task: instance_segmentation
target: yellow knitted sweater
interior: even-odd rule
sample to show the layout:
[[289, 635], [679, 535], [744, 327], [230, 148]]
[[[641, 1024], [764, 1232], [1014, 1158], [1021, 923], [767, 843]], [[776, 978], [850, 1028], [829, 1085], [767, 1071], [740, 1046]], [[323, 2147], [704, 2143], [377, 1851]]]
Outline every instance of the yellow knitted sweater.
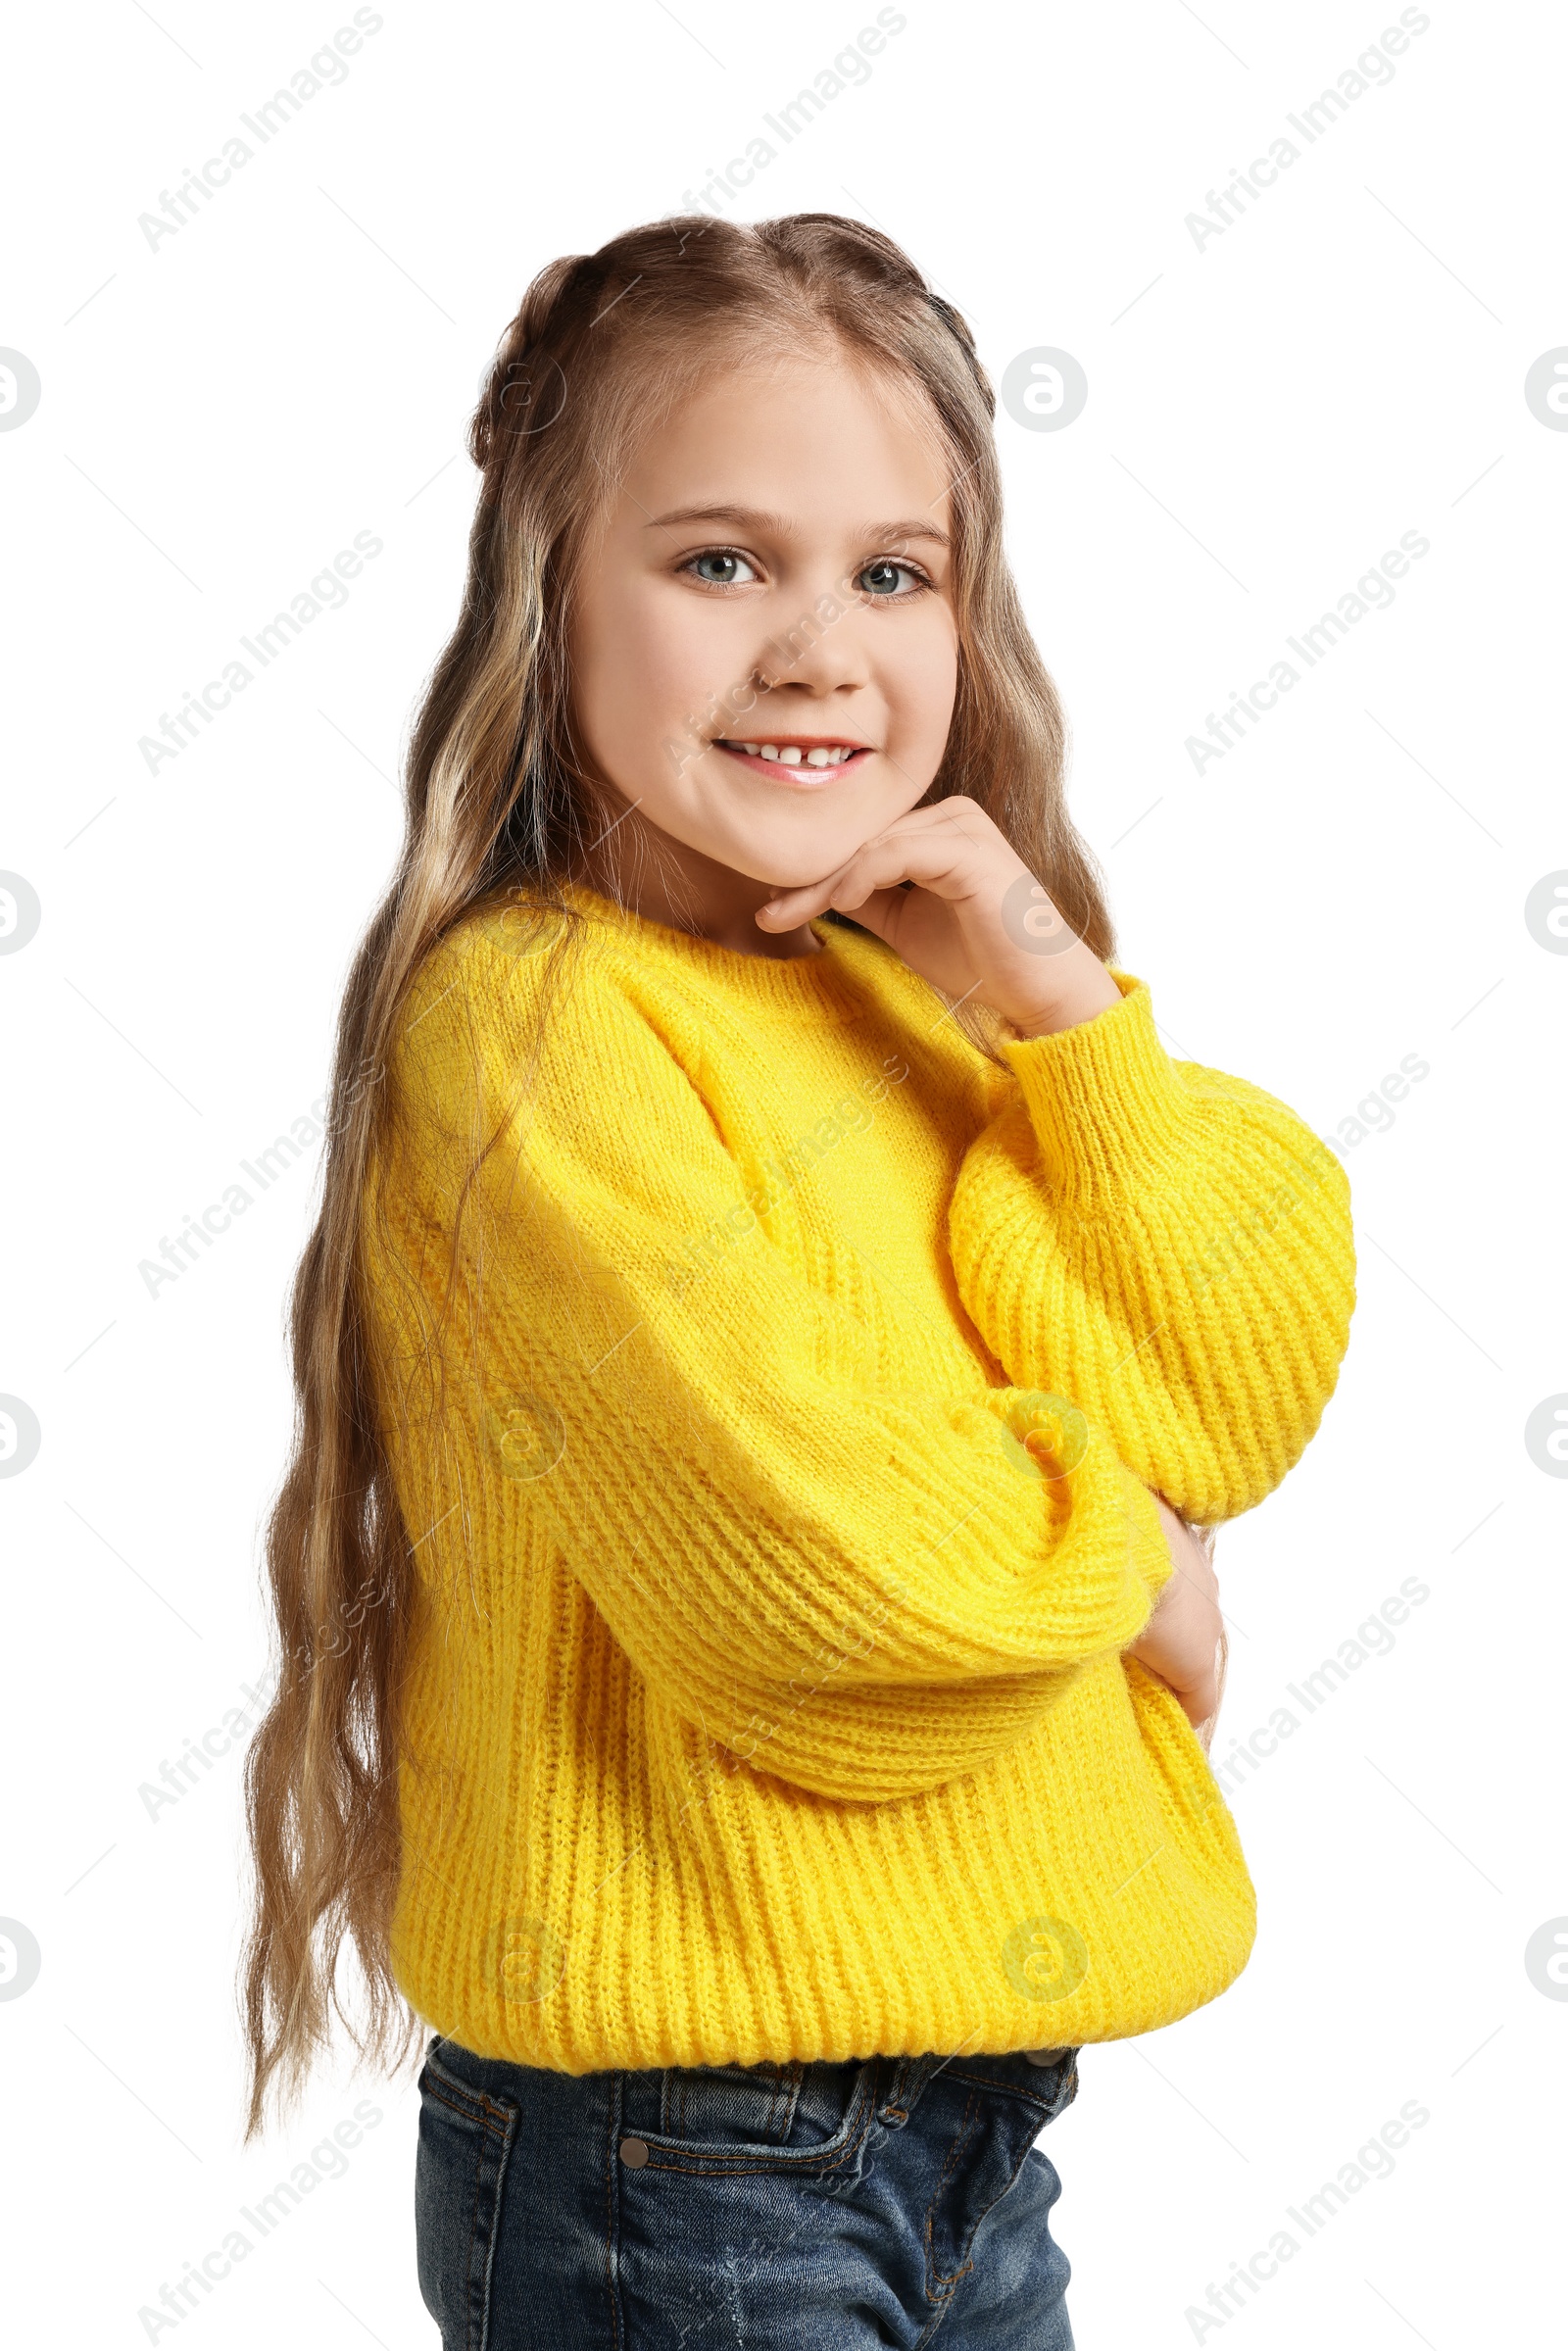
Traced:
[[[1340, 1164], [1285, 1105], [1248, 1082], [1166, 1054], [1143, 981], [1116, 970], [1120, 1003], [1063, 1034], [1003, 1044], [1001, 1069], [964, 1037], [937, 994], [872, 934], [821, 917], [816, 955], [780, 961], [694, 939], [569, 884], [578, 936], [535, 1044], [547, 930], [512, 908], [466, 917], [420, 967], [387, 1071], [389, 1120], [369, 1174], [360, 1275], [378, 1410], [423, 1599], [404, 1690], [403, 1861], [392, 1964], [416, 2012], [475, 2052], [563, 2071], [1006, 2049], [1105, 2040], [1161, 2027], [1222, 1991], [1250, 1954], [1255, 1900], [1231, 1816], [1176, 1698], [1127, 1656], [1171, 1567], [1151, 1489], [1201, 1523], [1253, 1507], [1299, 1458], [1335, 1385], [1354, 1298], [1348, 1190]], [[463, 1179], [494, 1133], [460, 1217]]]

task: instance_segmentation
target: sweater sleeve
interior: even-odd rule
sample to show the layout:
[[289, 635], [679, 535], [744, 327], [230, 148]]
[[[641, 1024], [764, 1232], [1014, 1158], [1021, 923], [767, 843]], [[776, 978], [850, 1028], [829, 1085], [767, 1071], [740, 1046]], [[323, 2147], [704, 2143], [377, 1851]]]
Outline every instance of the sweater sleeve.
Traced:
[[[621, 980], [592, 972], [553, 997], [531, 1085], [521, 1085], [520, 999], [531, 967], [447, 943], [421, 974], [388, 1067], [390, 1141], [376, 1166], [380, 1213], [400, 1237], [396, 1283], [416, 1282], [433, 1308], [456, 1273], [453, 1340], [464, 1351], [445, 1408], [466, 1417], [481, 1480], [512, 1481], [514, 1497], [558, 1549], [655, 1697], [766, 1773], [834, 1799], [887, 1799], [942, 1786], [1023, 1738], [1086, 1663], [1135, 1641], [1171, 1568], [1155, 1505], [1106, 1435], [1059, 1396], [985, 1385], [952, 1393], [889, 1391], [866, 1324], [771, 1238], [766, 1196], [748, 1187], [682, 1063]], [[458, 1221], [453, 1211], [478, 1144], [496, 1133]], [[694, 1257], [695, 1237], [727, 1237]]]
[[967, 1152], [950, 1205], [950, 1239], [961, 1298], [1009, 1380], [1063, 1391], [1106, 1433], [1134, 1473], [1194, 1521], [1212, 1524], [1251, 1508], [1278, 1485], [1311, 1439], [1338, 1378], [1354, 1302], [1354, 1258], [1347, 1177], [1338, 1159], [1287, 1106], [1251, 1083], [1167, 1054], [1155, 1030], [1149, 988], [1140, 978], [1113, 971], [1122, 1001], [1085, 1023], [1052, 1036], [1003, 1043], [1016, 1088]]

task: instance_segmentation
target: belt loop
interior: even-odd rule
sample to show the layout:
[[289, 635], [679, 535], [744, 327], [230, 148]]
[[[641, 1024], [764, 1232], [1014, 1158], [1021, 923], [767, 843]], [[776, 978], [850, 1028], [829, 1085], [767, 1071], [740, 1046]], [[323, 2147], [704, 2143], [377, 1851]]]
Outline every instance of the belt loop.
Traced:
[[907, 2056], [901, 2056], [891, 2060], [884, 2058], [884, 2064], [892, 2063], [892, 2073], [887, 2084], [886, 2094], [878, 2103], [878, 2119], [885, 2123], [896, 2110], [902, 2115], [902, 2099], [911, 2061]]
[[881, 2119], [888, 2119], [889, 2110], [896, 2107], [902, 2120], [906, 2120], [930, 2081], [947, 2061], [936, 2052], [926, 2052], [919, 2055], [901, 2058], [889, 2093], [881, 2112]]

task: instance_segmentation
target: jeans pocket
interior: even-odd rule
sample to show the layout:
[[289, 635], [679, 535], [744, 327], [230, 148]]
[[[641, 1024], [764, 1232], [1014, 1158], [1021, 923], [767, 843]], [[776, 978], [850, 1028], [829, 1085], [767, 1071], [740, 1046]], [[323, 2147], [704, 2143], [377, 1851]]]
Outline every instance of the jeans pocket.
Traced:
[[440, 2331], [442, 2351], [488, 2351], [492, 2272], [506, 2177], [518, 2112], [511, 2101], [473, 2090], [440, 2064], [433, 2041], [418, 2078], [420, 2103], [416, 2173], [416, 2266], [421, 2296]]
[[723, 2065], [665, 2068], [661, 2074], [661, 2133], [688, 2143], [738, 2137], [761, 2143], [785, 2144], [795, 2120], [805, 2065], [765, 2061], [756, 2066]]
[[630, 2071], [621, 2074], [621, 2160], [631, 2166], [721, 2173], [829, 2170], [845, 2160], [870, 2124], [874, 2103], [878, 2060], [865, 2061], [731, 2064]]

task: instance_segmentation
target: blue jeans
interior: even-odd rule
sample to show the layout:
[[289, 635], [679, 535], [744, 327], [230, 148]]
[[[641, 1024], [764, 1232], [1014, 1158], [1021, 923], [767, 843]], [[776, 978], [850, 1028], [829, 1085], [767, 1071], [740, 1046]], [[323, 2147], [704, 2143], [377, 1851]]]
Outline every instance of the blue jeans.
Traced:
[[1073, 2351], [1063, 2295], [1070, 2271], [1048, 2227], [1060, 2180], [1034, 2138], [1077, 2094], [1076, 2050], [621, 2071], [573, 2076], [488, 2059], [436, 2035], [422, 2062], [416, 2182], [419, 2288], [448, 2351], [857, 2351], [856, 2346], [926, 2346], [939, 2334], [945, 2351]]

